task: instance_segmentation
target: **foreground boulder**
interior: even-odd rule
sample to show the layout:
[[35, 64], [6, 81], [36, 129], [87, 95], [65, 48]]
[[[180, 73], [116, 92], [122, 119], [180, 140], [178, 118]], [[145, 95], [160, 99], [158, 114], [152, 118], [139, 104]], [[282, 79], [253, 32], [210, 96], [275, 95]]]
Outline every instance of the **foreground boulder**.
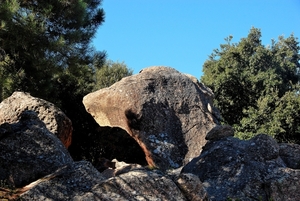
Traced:
[[91, 93], [84, 97], [83, 102], [87, 110], [94, 118], [100, 126], [120, 127], [126, 131], [130, 136], [134, 138], [144, 151], [149, 166], [158, 167], [162, 169], [177, 168], [181, 166], [200, 154], [202, 147], [206, 142], [205, 137], [206, 133], [218, 123], [219, 113], [212, 105], [213, 93], [207, 88], [197, 81], [194, 77], [185, 75], [171, 68], [165, 67], [152, 67], [142, 70], [139, 74], [124, 78], [110, 87]]
[[18, 187], [23, 186], [55, 171], [62, 166], [72, 163], [73, 161], [68, 152], [60, 140], [49, 131], [48, 130], [45, 125], [38, 117], [34, 111], [26, 111], [22, 112], [18, 123], [5, 123], [0, 126], [0, 181], [5, 182], [7, 186]]
[[159, 172], [145, 169], [144, 168], [136, 169], [130, 171], [108, 179], [106, 179], [94, 168], [87, 162], [82, 161], [80, 162], [76, 162], [73, 166], [68, 168], [59, 176], [48, 179], [41, 180], [39, 184], [35, 186], [21, 195], [21, 199], [28, 200], [78, 200], [82, 201], [84, 200], [88, 201], [99, 200], [116, 200], [120, 201], [133, 200], [168, 200], [181, 201], [186, 200], [184, 196], [176, 185], [171, 179]]
[[21, 92], [14, 92], [11, 96], [4, 100], [0, 104], [0, 124], [5, 123], [14, 123], [18, 121], [22, 112], [27, 110], [31, 110], [37, 112], [38, 116], [46, 125], [47, 129], [59, 138], [67, 148], [71, 144], [72, 134], [72, 124], [70, 119], [58, 108], [51, 103], [42, 99], [34, 97], [27, 93]]
[[[0, 199], [9, 200], [136, 200], [140, 201], [149, 200], [191, 200], [196, 201], [251, 200], [298, 201], [300, 196], [300, 171], [299, 167], [300, 151], [300, 145], [283, 143], [278, 144], [272, 137], [262, 134], [246, 141], [233, 138], [234, 132], [230, 126], [224, 125], [215, 125], [204, 137], [207, 141], [200, 154], [185, 165], [178, 168], [170, 168], [172, 163], [161, 162], [155, 158], [159, 165], [169, 164], [169, 167], [161, 167], [163, 171], [135, 164], [128, 164], [115, 160], [111, 161], [100, 157], [98, 167], [93, 167], [90, 162], [85, 161], [73, 162], [62, 142], [47, 129], [45, 125], [34, 111], [26, 110], [21, 113], [17, 123], [4, 123], [0, 125]], [[164, 144], [168, 145], [169, 142], [177, 143], [172, 132], [165, 132], [163, 136]], [[209, 123], [216, 122], [217, 116], [210, 104], [207, 110], [211, 116], [205, 116], [212, 119]], [[152, 132], [149, 146], [161, 146], [161, 144]], [[175, 153], [163, 148], [161, 154], [170, 157], [171, 153], [178, 157]], [[147, 140], [141, 139], [141, 143], [146, 142], [149, 137], [144, 133], [138, 136]], [[129, 127], [138, 135], [140, 130], [133, 126]], [[167, 124], [162, 127], [168, 131], [175, 131], [171, 123], [170, 130], [167, 130]], [[130, 123], [137, 123], [143, 116]], [[193, 145], [193, 143], [183, 141], [186, 145]], [[152, 127], [153, 131], [159, 131], [156, 127]], [[170, 113], [170, 108], [166, 107], [166, 111]], [[187, 138], [183, 133], [182, 136], [183, 140]], [[210, 96], [203, 100], [210, 100]], [[139, 124], [145, 126], [146, 122]], [[155, 110], [158, 114], [161, 110]], [[161, 157], [161, 160], [169, 158]]]
[[[230, 134], [224, 135], [220, 133], [218, 138], [214, 138], [205, 145], [200, 156], [195, 158], [182, 169], [182, 174], [194, 174], [199, 178], [210, 199], [216, 201], [222, 201], [227, 199], [238, 200], [261, 200], [265, 201], [272, 200], [299, 200], [300, 196], [300, 171], [286, 167], [290, 164], [294, 167], [295, 162], [300, 158], [288, 156], [282, 149], [283, 145], [279, 145], [272, 137], [262, 134], [246, 141], [231, 137]], [[295, 152], [300, 151], [297, 147], [285, 145], [285, 147], [293, 148]], [[285, 157], [285, 160], [282, 160], [281, 155]], [[222, 129], [216, 129], [221, 132]]]
[[299, 144], [281, 143], [279, 145], [279, 152], [280, 156], [283, 160], [287, 166], [288, 167], [294, 169], [300, 169], [300, 146]]

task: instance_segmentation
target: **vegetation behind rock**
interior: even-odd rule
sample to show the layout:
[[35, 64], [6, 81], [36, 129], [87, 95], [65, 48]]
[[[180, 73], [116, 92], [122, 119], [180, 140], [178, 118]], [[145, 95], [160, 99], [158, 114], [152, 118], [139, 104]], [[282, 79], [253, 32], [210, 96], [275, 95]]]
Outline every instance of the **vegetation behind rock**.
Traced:
[[215, 94], [215, 106], [220, 109], [223, 117], [223, 123], [228, 124], [233, 126], [237, 132], [236, 135], [243, 139], [248, 139], [260, 133], [265, 133], [274, 137], [279, 141], [300, 143], [300, 112], [299, 81], [300, 54], [299, 53], [300, 48], [298, 40], [293, 34], [286, 38], [279, 36], [278, 41], [272, 40], [270, 45], [263, 45], [261, 39], [261, 34], [260, 30], [256, 28], [252, 28], [246, 38], [242, 38], [237, 44], [232, 42], [232, 35], [225, 39], [226, 43], [220, 45], [220, 49], [215, 49], [203, 67], [204, 74], [201, 79], [204, 84], [212, 89]]
[[[106, 61], [106, 51], [96, 51], [92, 45], [91, 41], [100, 25], [104, 22], [105, 14], [101, 6], [101, 0], [76, 0], [71, 3], [67, 0], [46, 2], [11, 0], [0, 0], [0, 102], [16, 91], [28, 92], [33, 96], [45, 99], [60, 107], [73, 122], [73, 142], [69, 149], [72, 156], [75, 160], [86, 159], [92, 161], [96, 161], [98, 157], [103, 155], [113, 157], [110, 151], [117, 151], [113, 147], [123, 141], [124, 134], [119, 128], [104, 131], [99, 129], [99, 125], [95, 121], [86, 111], [82, 103], [82, 98], [88, 93], [110, 85], [133, 72], [123, 63]], [[202, 82], [212, 89], [215, 94], [215, 106], [219, 108], [222, 113], [224, 123], [234, 126], [236, 133], [240, 138], [247, 139], [259, 133], [265, 133], [275, 137], [279, 141], [299, 143], [300, 122], [299, 75], [299, 52], [300, 48], [296, 37], [292, 35], [287, 38], [279, 37], [278, 41], [272, 40], [269, 46], [262, 45], [260, 29], [252, 28], [248, 36], [237, 43], [232, 43], [232, 36], [226, 39], [227, 44], [222, 44], [210, 57], [204, 64]], [[117, 137], [108, 140], [103, 138], [105, 132], [119, 133]], [[131, 140], [130, 145], [133, 154], [140, 149], [135, 142]], [[119, 155], [126, 155], [124, 149], [120, 149]]]

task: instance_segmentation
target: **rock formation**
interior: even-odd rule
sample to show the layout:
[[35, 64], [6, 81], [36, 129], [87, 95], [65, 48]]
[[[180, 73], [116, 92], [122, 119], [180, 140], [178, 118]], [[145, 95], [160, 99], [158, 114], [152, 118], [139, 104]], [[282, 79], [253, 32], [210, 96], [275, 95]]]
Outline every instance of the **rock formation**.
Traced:
[[[160, 200], [223, 201], [227, 200], [298, 201], [300, 197], [300, 145], [285, 143], [277, 143], [272, 137], [261, 134], [249, 140], [241, 140], [234, 137], [234, 131], [229, 125], [218, 125], [219, 114], [212, 104], [212, 92], [199, 83], [195, 78], [186, 76], [172, 69], [159, 67], [142, 70], [139, 75], [126, 78], [111, 87], [90, 95], [85, 99], [86, 107], [98, 121], [107, 126], [119, 126], [125, 130], [140, 143], [147, 155], [149, 164], [158, 167], [144, 166], [100, 158], [95, 168], [89, 161], [73, 161], [61, 141], [49, 131], [45, 124], [37, 113], [39, 106], [33, 107], [35, 111], [27, 110], [21, 103], [20, 107], [13, 106], [11, 113], [4, 112], [0, 114], [11, 114], [0, 124], [0, 200], [7, 200], [114, 200]], [[49, 116], [43, 118], [53, 118], [53, 113], [49, 111]], [[38, 99], [31, 97], [33, 103]], [[1, 103], [0, 108], [7, 103]], [[194, 153], [191, 148], [196, 148]]]
[[48, 130], [45, 125], [38, 117], [36, 113], [32, 111], [25, 111], [21, 113], [19, 122], [10, 124], [9, 123], [5, 123], [0, 126], [0, 180], [3, 181], [8, 185], [18, 187], [23, 186], [55, 171], [59, 168], [72, 162], [74, 162], [60, 140], [49, 131]]
[[[288, 167], [288, 164], [294, 164], [300, 160], [296, 157], [287, 157], [283, 160], [281, 156], [284, 152], [279, 148], [283, 146], [279, 144], [271, 137], [261, 134], [247, 141], [238, 139], [230, 136], [227, 137], [220, 133], [221, 138], [209, 141], [203, 148], [200, 156], [195, 158], [182, 169], [182, 173], [187, 174], [187, 173], [197, 175], [210, 199], [216, 201], [222, 201], [228, 198], [235, 200], [286, 200], [299, 200], [300, 196], [299, 186], [300, 188], [300, 170], [295, 170]], [[300, 150], [297, 146], [298, 154]], [[296, 151], [295, 146], [293, 151]]]
[[72, 134], [72, 124], [69, 118], [58, 108], [51, 103], [42, 99], [34, 97], [27, 93], [21, 92], [14, 92], [11, 96], [4, 100], [0, 104], [0, 124], [5, 123], [3, 122], [10, 123], [16, 123], [19, 119], [22, 112], [27, 110], [31, 110], [37, 112], [38, 116], [46, 125], [47, 129], [59, 138], [67, 148], [71, 144]]
[[119, 200], [123, 201], [132, 200], [159, 200], [182, 201], [186, 200], [177, 185], [169, 178], [158, 171], [146, 170], [133, 170], [106, 180], [100, 173], [87, 162], [76, 162], [73, 167], [69, 168], [62, 176], [47, 180], [42, 181], [41, 183], [21, 195], [21, 198], [25, 200], [82, 200], [90, 201], [97, 200]]
[[299, 144], [281, 143], [279, 145], [279, 154], [280, 156], [287, 166], [288, 167], [294, 169], [300, 169], [300, 146]]
[[172, 168], [178, 168], [200, 154], [201, 148], [206, 142], [205, 137], [206, 133], [218, 123], [219, 113], [212, 105], [213, 94], [210, 89], [199, 83], [196, 78], [185, 75], [171, 68], [165, 67], [152, 67], [142, 70], [139, 74], [124, 78], [110, 87], [91, 93], [84, 97], [83, 102], [87, 110], [95, 119], [100, 126], [120, 127], [136, 140], [145, 153], [147, 162], [151, 166], [163, 169]]

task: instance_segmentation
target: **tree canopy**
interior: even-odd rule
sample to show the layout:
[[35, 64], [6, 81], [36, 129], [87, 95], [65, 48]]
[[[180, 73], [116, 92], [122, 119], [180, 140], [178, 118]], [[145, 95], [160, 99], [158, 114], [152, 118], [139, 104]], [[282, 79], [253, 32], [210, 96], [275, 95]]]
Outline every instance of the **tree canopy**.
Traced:
[[[106, 52], [95, 50], [91, 42], [98, 28], [104, 21], [104, 12], [101, 5], [102, 0], [51, 0], [47, 1], [25, 0], [0, 0], [0, 101], [9, 96], [15, 91], [29, 92], [33, 96], [38, 97], [52, 102], [61, 108], [72, 121], [73, 127], [72, 143], [69, 149], [70, 153], [75, 160], [87, 159], [92, 162], [103, 153], [110, 151], [112, 147], [108, 140], [104, 141], [103, 136], [99, 134], [99, 126], [92, 117], [85, 109], [82, 100], [85, 95], [95, 90], [110, 85], [133, 72], [123, 63], [106, 61]], [[105, 154], [112, 157], [111, 153]], [[103, 147], [108, 147], [105, 151]]]
[[111, 86], [111, 85], [120, 80], [124, 77], [132, 75], [133, 71], [127, 67], [127, 65], [123, 62], [114, 62], [110, 60], [109, 60], [104, 63], [104, 64], [99, 67], [101, 68], [97, 68], [95, 74], [95, 81], [94, 90], [96, 90], [107, 87]]
[[86, 83], [87, 79], [92, 71], [91, 67], [95, 54], [101, 55], [100, 58], [105, 59], [105, 54], [94, 50], [90, 43], [98, 27], [104, 20], [104, 13], [103, 9], [99, 8], [101, 0], [57, 0], [45, 1], [23, 0], [0, 0], [0, 48], [3, 59], [0, 64], [0, 75], [3, 80], [1, 83], [1, 100], [15, 89], [29, 92], [33, 95], [44, 98], [53, 100], [57, 95], [56, 85], [67, 85], [71, 82], [63, 83], [65, 77], [72, 80], [75, 75], [77, 82]]
[[300, 47], [296, 37], [292, 34], [286, 38], [279, 36], [278, 41], [272, 40], [270, 45], [263, 45], [261, 39], [261, 31], [256, 28], [252, 28], [246, 38], [242, 38], [237, 44], [232, 42], [232, 35], [225, 39], [226, 43], [220, 45], [220, 49], [215, 49], [208, 59], [204, 64], [203, 69], [204, 74], [201, 81], [215, 92], [215, 106], [219, 108], [222, 114], [224, 124], [232, 125], [235, 129], [238, 136], [244, 139], [247, 139], [259, 133], [265, 133], [273, 136], [281, 141], [300, 142], [300, 121], [299, 72], [300, 66], [299, 61], [300, 57], [299, 53]]

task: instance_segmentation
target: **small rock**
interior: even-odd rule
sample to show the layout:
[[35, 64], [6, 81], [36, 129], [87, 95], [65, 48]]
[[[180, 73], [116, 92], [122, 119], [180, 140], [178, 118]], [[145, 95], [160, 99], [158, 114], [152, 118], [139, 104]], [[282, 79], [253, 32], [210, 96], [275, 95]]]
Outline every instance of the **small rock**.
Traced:
[[234, 136], [234, 131], [232, 127], [228, 125], [217, 125], [208, 132], [205, 138], [206, 140], [210, 140], [212, 141], [214, 140], [218, 140], [222, 138], [227, 137]]
[[300, 146], [299, 144], [285, 143], [279, 143], [279, 154], [280, 156], [287, 166], [287, 167], [295, 169], [300, 169]]
[[181, 173], [177, 181], [177, 184], [179, 187], [181, 189], [188, 200], [199, 201], [209, 201], [210, 199], [208, 197], [206, 190], [205, 190], [203, 185], [199, 178], [195, 175], [188, 173]]

